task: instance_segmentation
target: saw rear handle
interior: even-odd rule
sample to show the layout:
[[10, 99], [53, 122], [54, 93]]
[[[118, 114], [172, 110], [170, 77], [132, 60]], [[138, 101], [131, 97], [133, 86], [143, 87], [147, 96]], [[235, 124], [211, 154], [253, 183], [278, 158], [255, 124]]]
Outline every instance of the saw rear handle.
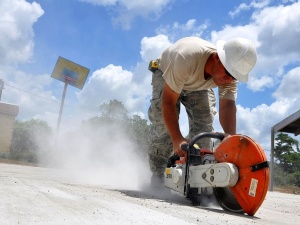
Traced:
[[[220, 133], [216, 133], [204, 132], [206, 133], [201, 133], [197, 135], [193, 138], [191, 140], [188, 144], [182, 144], [181, 147], [182, 150], [188, 153], [188, 155], [199, 156], [200, 156], [200, 152], [198, 146], [195, 146], [196, 142], [200, 139], [205, 137], [218, 139], [221, 141], [224, 139], [225, 135], [226, 134]], [[176, 161], [179, 160], [180, 160], [180, 158], [177, 154], [173, 154], [168, 160], [167, 164], [167, 168], [174, 167], [176, 166]], [[189, 158], [188, 156], [187, 158]]]

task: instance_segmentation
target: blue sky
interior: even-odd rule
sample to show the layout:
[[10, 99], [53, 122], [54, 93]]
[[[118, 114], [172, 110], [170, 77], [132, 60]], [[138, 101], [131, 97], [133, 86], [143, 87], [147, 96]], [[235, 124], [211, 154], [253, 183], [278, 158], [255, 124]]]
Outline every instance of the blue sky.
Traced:
[[[1, 101], [21, 106], [17, 119], [22, 121], [34, 118], [44, 120], [52, 127], [56, 127], [63, 87], [63, 83], [50, 77], [58, 57], [63, 57], [90, 69], [84, 88], [80, 90], [68, 85], [61, 127], [63, 132], [78, 129], [82, 120], [99, 115], [98, 106], [113, 99], [122, 101], [130, 113], [139, 115], [146, 119], [151, 93], [151, 74], [147, 69], [149, 61], [159, 56], [164, 49], [180, 38], [187, 36], [198, 36], [214, 43], [220, 39], [227, 40], [234, 37], [243, 37], [251, 39], [257, 47], [258, 60], [248, 83], [240, 83], [237, 102], [238, 108], [238, 133], [247, 134], [262, 144], [267, 151], [270, 149], [270, 128], [299, 109], [300, 57], [299, 39], [300, 35], [300, 2], [289, 0], [238, 1], [194, 0], [155, 0], [149, 1], [127, 0], [1, 0], [0, 5], [0, 79], [4, 79], [5, 85]], [[186, 113], [182, 113], [181, 126], [183, 133], [187, 131]], [[216, 116], [215, 126], [216, 132], [221, 130]]]

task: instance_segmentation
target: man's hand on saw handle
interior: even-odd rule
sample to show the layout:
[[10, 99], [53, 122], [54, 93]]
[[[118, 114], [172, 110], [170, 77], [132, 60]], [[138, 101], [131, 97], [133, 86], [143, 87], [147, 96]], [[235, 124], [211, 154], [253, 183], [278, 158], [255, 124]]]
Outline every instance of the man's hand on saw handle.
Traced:
[[179, 156], [180, 157], [185, 157], [187, 153], [185, 152], [187, 151], [183, 151], [181, 146], [184, 145], [188, 145], [188, 140], [184, 138], [185, 139], [181, 139], [173, 142], [173, 153]]

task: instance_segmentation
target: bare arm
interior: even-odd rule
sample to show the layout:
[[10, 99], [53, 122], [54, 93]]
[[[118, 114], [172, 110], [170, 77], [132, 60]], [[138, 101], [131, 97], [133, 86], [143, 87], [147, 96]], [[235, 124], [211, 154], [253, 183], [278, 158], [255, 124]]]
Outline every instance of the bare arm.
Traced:
[[172, 90], [167, 84], [165, 84], [162, 96], [162, 113], [166, 127], [169, 132], [170, 135], [173, 142], [173, 149], [174, 153], [180, 156], [184, 156], [184, 152], [180, 149], [181, 144], [186, 143], [187, 143], [185, 138], [181, 135], [178, 119], [178, 115], [176, 111], [176, 104], [179, 97], [179, 94], [173, 91]]
[[225, 133], [230, 134], [236, 134], [236, 106], [235, 101], [227, 99], [220, 99], [219, 104], [219, 120], [222, 127]]

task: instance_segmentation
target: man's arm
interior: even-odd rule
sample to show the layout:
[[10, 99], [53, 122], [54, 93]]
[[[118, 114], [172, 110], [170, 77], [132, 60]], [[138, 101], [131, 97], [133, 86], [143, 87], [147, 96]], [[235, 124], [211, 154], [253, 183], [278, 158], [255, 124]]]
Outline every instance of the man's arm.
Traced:
[[219, 102], [219, 120], [222, 127], [225, 133], [230, 134], [236, 134], [236, 106], [235, 101], [228, 99], [220, 99]]
[[180, 156], [184, 156], [184, 152], [180, 149], [181, 144], [186, 143], [187, 143], [185, 138], [181, 135], [178, 119], [178, 115], [176, 111], [176, 104], [179, 97], [179, 93], [174, 92], [165, 82], [162, 97], [162, 113], [167, 130], [168, 130], [170, 135], [173, 142], [173, 149], [174, 153]]

